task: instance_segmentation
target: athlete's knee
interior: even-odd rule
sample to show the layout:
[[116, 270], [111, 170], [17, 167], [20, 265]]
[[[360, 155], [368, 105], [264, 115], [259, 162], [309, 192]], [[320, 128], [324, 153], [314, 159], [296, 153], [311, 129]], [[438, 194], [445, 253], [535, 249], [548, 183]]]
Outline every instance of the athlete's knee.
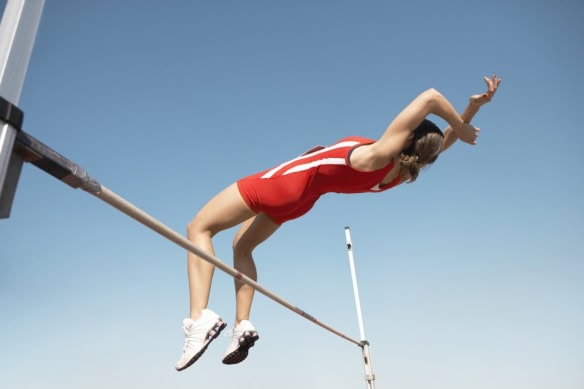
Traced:
[[197, 216], [191, 220], [187, 226], [187, 237], [191, 240], [201, 236], [207, 236], [211, 238], [218, 232], [213, 230], [207, 222], [198, 216]]
[[244, 239], [241, 239], [241, 236], [236, 235], [233, 241], [232, 246], [234, 257], [244, 257], [251, 256], [254, 249], [257, 245], [251, 244]]
[[279, 226], [274, 224], [271, 220], [267, 219], [264, 214], [259, 214], [252, 219], [248, 219], [235, 235], [232, 246], [233, 250], [235, 256], [251, 256], [255, 248], [271, 236], [274, 231], [276, 231]]
[[261, 244], [266, 238], [262, 236], [258, 236], [258, 231], [253, 228], [243, 228], [245, 229], [240, 229], [233, 239], [232, 248], [235, 257], [241, 256], [242, 257], [251, 257], [255, 248]]

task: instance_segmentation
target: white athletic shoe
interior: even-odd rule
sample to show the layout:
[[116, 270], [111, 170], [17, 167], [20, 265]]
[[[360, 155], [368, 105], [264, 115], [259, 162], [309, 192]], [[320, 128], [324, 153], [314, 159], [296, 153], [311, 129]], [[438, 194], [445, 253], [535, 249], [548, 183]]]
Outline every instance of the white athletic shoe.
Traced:
[[219, 336], [220, 332], [228, 325], [216, 314], [208, 309], [204, 309], [201, 318], [195, 321], [189, 318], [183, 319], [183, 327], [185, 334], [185, 341], [181, 357], [174, 368], [178, 371], [183, 370], [190, 366], [200, 358], [207, 348], [210, 342]]
[[226, 352], [222, 362], [225, 364], [236, 364], [245, 360], [248, 355], [248, 351], [255, 343], [259, 338], [256, 330], [250, 321], [246, 320], [242, 320], [239, 325], [232, 330], [232, 337], [231, 342]]

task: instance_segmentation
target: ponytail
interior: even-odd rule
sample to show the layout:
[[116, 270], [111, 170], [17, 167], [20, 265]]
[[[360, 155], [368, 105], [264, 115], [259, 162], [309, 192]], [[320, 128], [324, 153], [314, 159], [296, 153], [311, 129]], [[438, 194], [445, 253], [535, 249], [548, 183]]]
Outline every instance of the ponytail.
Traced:
[[401, 173], [406, 173], [409, 177], [408, 182], [414, 182], [417, 178], [422, 167], [435, 162], [442, 148], [444, 136], [442, 132], [434, 123], [427, 119], [423, 119], [425, 120], [414, 130], [412, 143], [408, 148], [402, 151], [399, 158], [399, 162], [401, 166]]

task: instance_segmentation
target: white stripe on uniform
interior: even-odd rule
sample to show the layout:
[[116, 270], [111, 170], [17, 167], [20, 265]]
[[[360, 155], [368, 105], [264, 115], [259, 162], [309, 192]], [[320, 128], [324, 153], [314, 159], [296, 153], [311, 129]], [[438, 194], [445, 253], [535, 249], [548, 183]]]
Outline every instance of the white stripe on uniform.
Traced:
[[[264, 179], [273, 177], [274, 175], [287, 166], [295, 162], [321, 154], [334, 149], [352, 146], [361, 143], [357, 141], [344, 141], [339, 143], [314, 152], [309, 154], [300, 156], [292, 160], [283, 163], [267, 172], [259, 178]], [[282, 175], [305, 170], [310, 169], [311, 167], [329, 164], [338, 165], [346, 164], [344, 158], [324, 158], [324, 159], [311, 162], [297, 166], [283, 172]], [[342, 164], [338, 162], [342, 160]]]

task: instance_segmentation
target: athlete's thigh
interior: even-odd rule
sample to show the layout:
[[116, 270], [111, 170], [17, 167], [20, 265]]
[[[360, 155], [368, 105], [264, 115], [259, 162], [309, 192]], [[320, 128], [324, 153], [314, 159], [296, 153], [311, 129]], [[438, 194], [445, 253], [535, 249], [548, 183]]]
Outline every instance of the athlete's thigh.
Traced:
[[212, 198], [198, 213], [193, 222], [203, 229], [209, 230], [214, 233], [230, 228], [248, 219], [252, 218], [255, 214], [247, 205], [240, 194], [236, 184], [232, 184]]

